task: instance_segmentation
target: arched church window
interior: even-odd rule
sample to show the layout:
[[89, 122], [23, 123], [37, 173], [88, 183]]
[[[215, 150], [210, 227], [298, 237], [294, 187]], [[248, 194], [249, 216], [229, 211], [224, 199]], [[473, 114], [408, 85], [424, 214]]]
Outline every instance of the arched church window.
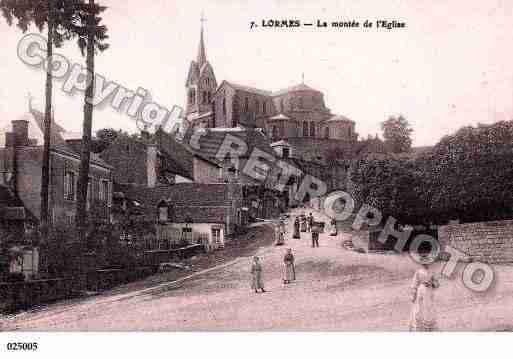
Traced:
[[329, 139], [329, 127], [325, 127], [324, 132], [325, 132], [324, 135], [326, 136], [323, 136], [327, 139]]
[[248, 112], [249, 106], [249, 98], [247, 97], [245, 98], [244, 107], [244, 111], [247, 112]]
[[222, 105], [222, 109], [223, 115], [226, 115], [226, 98], [223, 98]]
[[316, 123], [312, 122], [310, 124], [310, 135], [311, 137], [315, 137], [315, 124]]
[[309, 123], [306, 121], [304, 122], [303, 123], [303, 137], [308, 137], [309, 133], [308, 126]]
[[260, 104], [258, 100], [255, 100], [255, 113], [258, 113], [260, 110]]
[[266, 103], [264, 100], [262, 103], [262, 113], [265, 114], [266, 114]]

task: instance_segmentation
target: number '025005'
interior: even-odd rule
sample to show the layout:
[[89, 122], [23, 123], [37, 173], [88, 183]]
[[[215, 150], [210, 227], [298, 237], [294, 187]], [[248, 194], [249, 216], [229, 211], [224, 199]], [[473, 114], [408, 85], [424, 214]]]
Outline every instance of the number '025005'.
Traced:
[[7, 343], [7, 350], [12, 351], [34, 351], [38, 349], [38, 343], [34, 342], [29, 343], [23, 342], [11, 342]]

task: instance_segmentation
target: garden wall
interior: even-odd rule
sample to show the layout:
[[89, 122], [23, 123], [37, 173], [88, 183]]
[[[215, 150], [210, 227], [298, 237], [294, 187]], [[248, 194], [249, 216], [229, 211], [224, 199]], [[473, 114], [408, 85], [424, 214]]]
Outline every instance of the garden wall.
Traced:
[[478, 261], [492, 264], [513, 262], [513, 220], [505, 220], [503, 221], [480, 222], [472, 223], [447, 225], [439, 227], [439, 239], [442, 245], [447, 245], [460, 251], [466, 254], [470, 260]]

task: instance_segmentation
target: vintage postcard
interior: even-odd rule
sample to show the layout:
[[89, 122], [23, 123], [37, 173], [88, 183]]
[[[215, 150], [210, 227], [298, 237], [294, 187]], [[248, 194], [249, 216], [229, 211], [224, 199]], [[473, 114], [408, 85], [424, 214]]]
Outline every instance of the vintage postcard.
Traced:
[[9, 334], [32, 332], [393, 332], [500, 332], [513, 330], [511, 290], [513, 282], [513, 63], [512, 40], [513, 4], [505, 1], [302, 1], [234, 1], [0, 0], [0, 79], [5, 86], [0, 87], [0, 321], [5, 352], [38, 351], [38, 341], [9, 341]]

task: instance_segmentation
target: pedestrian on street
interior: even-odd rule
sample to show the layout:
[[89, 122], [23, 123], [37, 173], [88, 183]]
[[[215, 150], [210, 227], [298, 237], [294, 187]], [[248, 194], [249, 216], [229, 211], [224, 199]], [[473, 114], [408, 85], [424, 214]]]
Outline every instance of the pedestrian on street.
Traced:
[[307, 230], [307, 218], [303, 212], [300, 216], [300, 228], [301, 232], [306, 232]]
[[431, 257], [425, 255], [421, 255], [422, 267], [415, 272], [411, 288], [412, 300], [413, 305], [410, 320], [410, 331], [433, 331], [437, 330], [437, 321], [436, 308], [434, 300], [434, 292], [439, 286], [439, 281], [429, 272], [429, 265], [432, 261]]
[[251, 268], [252, 280], [251, 286], [255, 291], [255, 293], [258, 293], [258, 289], [262, 290], [261, 291], [261, 292], [265, 292], [263, 280], [263, 269], [258, 256], [254, 256], [253, 261]]
[[312, 213], [309, 213], [309, 215], [307, 219], [307, 231], [310, 232], [311, 232], [313, 223], [314, 223], [314, 219]]
[[333, 218], [331, 221], [331, 227], [332, 225], [330, 236], [337, 236], [338, 234], [337, 223], [335, 219]]
[[293, 238], [296, 239], [300, 239], [300, 222], [299, 217], [296, 217], [294, 223], [294, 227]]
[[316, 225], [318, 224], [314, 223], [311, 234], [312, 238], [312, 247], [319, 247], [319, 236], [320, 228]]
[[283, 260], [284, 262], [283, 282], [284, 284], [288, 284], [296, 279], [295, 272], [294, 256], [293, 256], [291, 247], [289, 248], [286, 253]]

